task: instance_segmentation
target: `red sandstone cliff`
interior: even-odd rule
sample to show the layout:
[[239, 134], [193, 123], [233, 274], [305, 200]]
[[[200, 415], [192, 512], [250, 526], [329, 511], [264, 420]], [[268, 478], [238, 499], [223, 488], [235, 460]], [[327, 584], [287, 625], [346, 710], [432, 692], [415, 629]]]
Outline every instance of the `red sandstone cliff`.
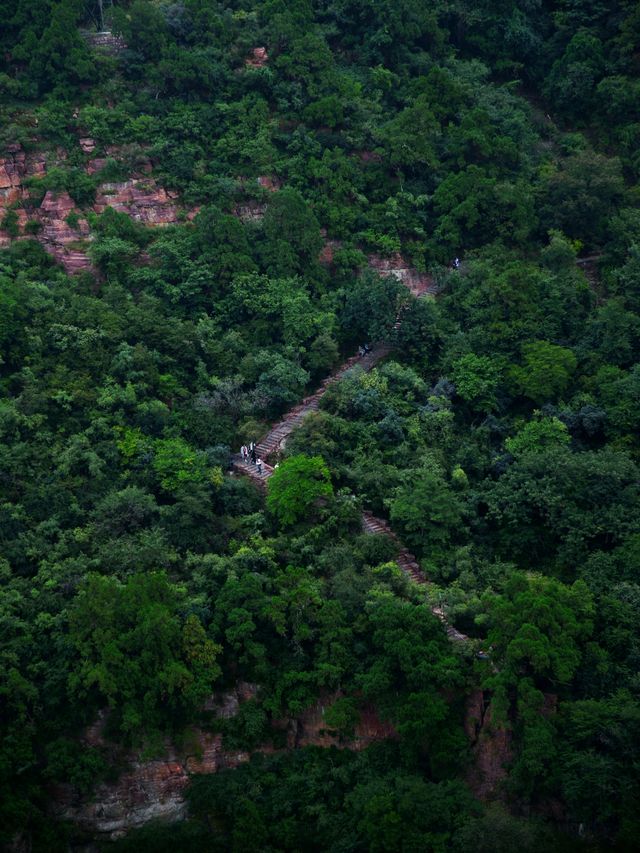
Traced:
[[[87, 252], [88, 242], [91, 238], [88, 222], [66, 192], [57, 193], [47, 192], [39, 207], [33, 208], [30, 203], [30, 194], [24, 183], [28, 178], [45, 176], [47, 169], [47, 155], [40, 153], [26, 153], [19, 144], [8, 146], [4, 156], [0, 158], [0, 214], [10, 208], [16, 211], [20, 235], [15, 238], [0, 229], [0, 247], [9, 246], [11, 239], [25, 239], [24, 227], [30, 219], [40, 225], [35, 237], [52, 256], [71, 274], [92, 268]], [[93, 210], [100, 214], [109, 206], [148, 226], [165, 226], [177, 223], [179, 211], [176, 194], [166, 190], [151, 176], [152, 164], [143, 151], [136, 154], [125, 147], [112, 146], [105, 149], [106, 156], [89, 159], [85, 167], [88, 174], [94, 174], [105, 168], [110, 157], [121, 163], [132, 162], [133, 175], [126, 181], [102, 183], [98, 188]], [[91, 137], [81, 137], [78, 143], [85, 154], [92, 154], [97, 146]], [[54, 164], [67, 156], [64, 151], [58, 151], [52, 159]], [[197, 211], [192, 211], [185, 216], [190, 220]], [[72, 213], [72, 226], [67, 220]]]
[[396, 253], [386, 258], [376, 254], [369, 255], [369, 266], [383, 276], [393, 276], [403, 283], [416, 297], [428, 292], [434, 292], [435, 288], [433, 279], [429, 274], [420, 272], [410, 265], [400, 253]]
[[[181, 819], [186, 813], [185, 790], [192, 774], [215, 773], [222, 769], [233, 768], [250, 759], [250, 753], [242, 750], [224, 750], [221, 735], [194, 728], [191, 733], [190, 746], [180, 750], [167, 741], [162, 758], [143, 760], [139, 753], [118, 753], [117, 747], [111, 747], [117, 761], [127, 766], [117, 780], [99, 785], [91, 798], [82, 798], [71, 785], [58, 785], [52, 791], [52, 810], [57, 816], [70, 821], [89, 833], [114, 839], [155, 819], [173, 821]], [[396, 736], [393, 727], [379, 718], [373, 706], [368, 703], [363, 704], [353, 738], [343, 740], [327, 731], [324, 721], [325, 710], [336, 700], [338, 694], [330, 694], [295, 718], [274, 721], [274, 730], [286, 733], [286, 749], [293, 749], [311, 745], [362, 750], [374, 742]], [[240, 683], [235, 689], [213, 697], [204, 708], [226, 719], [237, 713], [240, 703], [256, 696], [257, 688], [253, 685]], [[84, 734], [83, 740], [90, 746], [110, 747], [102, 736], [107, 714], [103, 714]], [[276, 752], [272, 743], [265, 743], [257, 751], [266, 754]]]

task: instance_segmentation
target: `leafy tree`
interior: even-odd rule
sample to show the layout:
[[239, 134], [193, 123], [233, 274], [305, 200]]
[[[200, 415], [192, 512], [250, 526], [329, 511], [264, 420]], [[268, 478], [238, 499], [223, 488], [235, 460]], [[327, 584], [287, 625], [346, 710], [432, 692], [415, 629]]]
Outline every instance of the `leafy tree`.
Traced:
[[578, 118], [587, 114], [594, 104], [596, 86], [604, 70], [603, 45], [597, 37], [585, 30], [576, 33], [568, 44], [562, 57], [555, 62], [545, 84], [546, 94], [569, 116]]
[[429, 467], [422, 467], [410, 473], [405, 483], [396, 490], [390, 502], [390, 515], [392, 522], [398, 525], [407, 544], [431, 559], [437, 559], [442, 556], [446, 549], [460, 534], [463, 527], [463, 507], [459, 497], [446, 482], [440, 472]]
[[632, 507], [637, 487], [634, 481], [636, 466], [625, 454], [609, 448], [596, 452], [574, 453], [564, 447], [559, 446], [520, 456], [496, 482], [484, 484], [483, 499], [487, 501], [489, 521], [496, 526], [496, 544], [506, 554], [536, 568], [557, 564], [573, 574], [590, 549], [609, 548], [626, 536], [629, 526], [634, 524]]
[[288, 275], [305, 272], [308, 267], [316, 264], [322, 244], [318, 220], [300, 193], [291, 189], [284, 189], [274, 195], [268, 206], [263, 225], [267, 243], [265, 260], [269, 268], [274, 270], [278, 274]]
[[497, 680], [503, 682], [509, 679], [518, 681], [523, 671], [535, 677], [546, 678], [565, 684], [573, 678], [579, 666], [581, 654], [580, 643], [589, 637], [593, 628], [593, 602], [584, 583], [579, 580], [569, 588], [554, 579], [536, 575], [525, 575], [515, 573], [507, 585], [504, 595], [487, 595], [489, 627], [488, 640], [501, 664]]
[[208, 466], [206, 456], [201, 452], [195, 451], [191, 448], [180, 438], [158, 440], [154, 446], [153, 466], [163, 488], [169, 491], [175, 491], [191, 485], [208, 483], [220, 486], [222, 479], [222, 474], [219, 468], [212, 468]]
[[382, 340], [387, 336], [394, 317], [399, 307], [399, 300], [402, 293], [402, 287], [395, 278], [390, 277], [382, 278], [372, 272], [365, 272], [356, 279], [347, 291], [342, 317], [342, 322], [350, 339], [365, 342]]
[[506, 439], [505, 446], [509, 453], [516, 457], [533, 452], [537, 452], [556, 447], [566, 447], [571, 440], [566, 425], [556, 417], [547, 418], [539, 417], [534, 420], [525, 423], [514, 436]]
[[114, 716], [114, 724], [123, 736], [134, 741], [185, 720], [208, 694], [221, 671], [215, 659], [221, 650], [207, 636], [199, 620], [193, 614], [183, 621], [179, 615], [179, 592], [162, 573], [134, 575], [124, 585], [112, 578], [91, 575], [70, 612], [70, 638], [81, 659], [69, 682], [72, 696], [106, 700]]
[[289, 526], [298, 521], [309, 517], [318, 501], [332, 496], [333, 490], [330, 481], [328, 468], [320, 457], [308, 457], [299, 455], [290, 457], [280, 464], [273, 474], [269, 481], [267, 497], [267, 507], [282, 525]]
[[579, 239], [592, 246], [601, 244], [609, 235], [609, 219], [617, 212], [623, 201], [624, 185], [619, 160], [584, 150], [565, 160], [555, 169], [549, 171], [546, 180], [546, 191], [543, 203], [542, 218], [549, 227], [557, 228], [570, 237]]
[[451, 376], [456, 387], [456, 393], [474, 409], [479, 411], [488, 412], [493, 410], [497, 407], [496, 393], [500, 380], [500, 369], [496, 362], [488, 357], [469, 353], [456, 361], [452, 366]]
[[577, 364], [577, 360], [572, 350], [546, 341], [533, 341], [522, 345], [523, 365], [511, 367], [511, 379], [518, 391], [539, 404], [555, 399], [565, 391]]

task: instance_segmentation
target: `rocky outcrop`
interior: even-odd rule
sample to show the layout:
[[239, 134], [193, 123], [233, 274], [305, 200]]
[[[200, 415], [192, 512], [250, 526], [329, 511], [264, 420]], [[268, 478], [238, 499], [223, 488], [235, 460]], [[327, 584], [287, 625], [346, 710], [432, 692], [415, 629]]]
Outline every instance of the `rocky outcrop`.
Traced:
[[[144, 761], [139, 754], [117, 754], [117, 762], [126, 763], [126, 767], [117, 780], [99, 785], [90, 799], [81, 797], [72, 785], [57, 785], [51, 792], [52, 810], [57, 817], [67, 820], [92, 835], [114, 839], [153, 820], [178, 821], [186, 815], [185, 791], [192, 775], [215, 773], [223, 769], [234, 768], [249, 760], [250, 752], [224, 749], [222, 735], [195, 729], [190, 732], [190, 747], [179, 750], [167, 741], [162, 758]], [[362, 750], [375, 741], [396, 737], [393, 727], [380, 719], [371, 703], [364, 703], [352, 738], [343, 739], [328, 731], [324, 719], [326, 709], [339, 697], [333, 692], [295, 718], [274, 721], [274, 731], [285, 732], [287, 750], [311, 745]], [[234, 716], [242, 702], [255, 697], [258, 689], [255, 685], [240, 683], [235, 689], [212, 697], [205, 707], [219, 717], [228, 718]], [[108, 748], [103, 734], [107, 716], [104, 712], [85, 733], [83, 739], [86, 744], [95, 747]], [[256, 751], [264, 754], [276, 753], [273, 743], [265, 743]]]
[[266, 203], [251, 200], [237, 204], [233, 209], [233, 215], [245, 222], [255, 222], [259, 221], [263, 218], [267, 208]]
[[97, 213], [101, 213], [108, 207], [128, 214], [133, 219], [146, 225], [163, 226], [173, 224], [178, 221], [178, 210], [175, 200], [177, 194], [168, 192], [157, 184], [153, 178], [133, 178], [124, 182], [103, 183], [98, 189], [94, 209]]
[[382, 162], [382, 155], [377, 152], [369, 150], [361, 150], [356, 152], [356, 155], [361, 162], [366, 163], [378, 163]]
[[[38, 208], [26, 210], [29, 200], [29, 192], [23, 184], [27, 178], [44, 176], [48, 162], [42, 153], [26, 153], [18, 144], [9, 146], [5, 157], [0, 158], [0, 208], [13, 208], [17, 215], [17, 226], [22, 231], [29, 220], [38, 223], [39, 227], [36, 237], [46, 250], [71, 273], [91, 268], [84, 243], [89, 237], [88, 223], [82, 216], [67, 192], [55, 193], [47, 192]], [[11, 241], [11, 237], [0, 231], [0, 246], [7, 246]], [[59, 151], [53, 156], [54, 162], [64, 159], [66, 152]], [[72, 226], [66, 221], [72, 213], [78, 217], [77, 223]], [[26, 206], [17, 207], [16, 203], [22, 203]]]
[[513, 758], [512, 730], [494, 724], [492, 710], [488, 695], [477, 689], [468, 697], [465, 720], [465, 730], [472, 746], [472, 761], [467, 774], [467, 782], [472, 791], [480, 800], [485, 801], [500, 798], [504, 782], [508, 775], [508, 768]]
[[40, 153], [26, 153], [19, 144], [14, 144], [7, 147], [5, 156], [0, 157], [0, 207], [6, 208], [16, 202], [24, 199], [29, 196], [23, 186], [24, 180], [29, 177], [35, 177], [44, 175], [46, 168], [46, 161], [44, 155]]
[[266, 47], [254, 47], [251, 52], [250, 56], [245, 61], [245, 66], [253, 68], [264, 68], [268, 63], [268, 59], [269, 59]]
[[276, 175], [265, 175], [254, 178], [242, 176], [237, 177], [237, 182], [245, 197], [233, 207], [232, 214], [244, 222], [258, 222], [264, 217], [267, 207], [265, 194], [278, 192], [282, 187], [282, 182]]
[[278, 192], [282, 187], [282, 181], [274, 175], [267, 175], [263, 176], [260, 176], [256, 179], [260, 188], [269, 192]]
[[[48, 191], [35, 215], [41, 226], [38, 238], [47, 252], [63, 265], [66, 271], [72, 274], [91, 268], [91, 263], [86, 252], [90, 235], [87, 221], [76, 207], [69, 194], [65, 192], [55, 193]], [[76, 222], [72, 225], [68, 223], [69, 217]]]
[[433, 279], [429, 274], [420, 272], [409, 264], [401, 254], [396, 253], [386, 257], [375, 254], [369, 255], [369, 266], [383, 276], [393, 276], [403, 283], [416, 297], [429, 292], [435, 292], [435, 284]]
[[[0, 158], [0, 210], [11, 208], [15, 210], [18, 218], [17, 225], [22, 230], [30, 218], [41, 226], [35, 237], [43, 244], [46, 251], [58, 260], [70, 274], [92, 267], [86, 252], [86, 242], [90, 237], [87, 221], [66, 192], [57, 193], [47, 192], [39, 208], [31, 210], [29, 206], [29, 192], [23, 184], [27, 178], [46, 174], [47, 160], [42, 153], [26, 153], [19, 144], [8, 146], [4, 157]], [[93, 210], [100, 214], [109, 206], [127, 214], [137, 221], [149, 226], [166, 226], [178, 221], [177, 194], [160, 187], [149, 174], [152, 170], [151, 160], [135, 146], [109, 146], [104, 149], [106, 156], [89, 159], [85, 167], [88, 174], [99, 173], [106, 165], [110, 157], [130, 168], [133, 175], [128, 181], [104, 183], [99, 186]], [[95, 141], [89, 136], [79, 138], [79, 144], [85, 154], [92, 154], [96, 147]], [[0, 248], [9, 245], [13, 236], [0, 230]], [[66, 151], [51, 154], [53, 164], [66, 158]], [[78, 219], [71, 227], [67, 220], [71, 213]], [[186, 215], [189, 220], [197, 214], [195, 209]], [[24, 202], [25, 206], [16, 206]]]
[[96, 32], [82, 31], [81, 34], [90, 47], [115, 55], [126, 49], [127, 45], [122, 37], [109, 31]]
[[359, 710], [359, 718], [355, 726], [353, 737], [343, 738], [328, 729], [324, 718], [326, 710], [340, 697], [336, 693], [325, 696], [323, 700], [307, 709], [295, 719], [279, 721], [274, 724], [278, 728], [286, 728], [288, 749], [300, 748], [310, 746], [346, 748], [356, 751], [364, 750], [374, 742], [396, 738], [398, 734], [389, 722], [381, 720], [374, 706], [370, 703], [363, 703]]
[[223, 768], [234, 767], [249, 759], [249, 754], [241, 751], [232, 752], [222, 750], [222, 736], [196, 730], [193, 734], [194, 749], [190, 754], [179, 753], [168, 743], [162, 759], [145, 761], [131, 756], [127, 770], [120, 775], [116, 782], [103, 783], [97, 787], [91, 800], [83, 799], [71, 785], [59, 785], [51, 791], [54, 814], [69, 821], [93, 835], [106, 836], [114, 839], [153, 820], [175, 821], [184, 817], [186, 812], [185, 789], [192, 773], [214, 773]]
[[[64, 266], [67, 272], [74, 273], [91, 267], [83, 243], [89, 236], [88, 224], [75, 207], [72, 198], [65, 192], [59, 193], [47, 192], [38, 208], [29, 208], [29, 192], [23, 184], [27, 178], [44, 176], [48, 162], [42, 153], [27, 153], [19, 144], [8, 146], [5, 156], [0, 159], [0, 209], [12, 209], [16, 212], [18, 229], [22, 232], [29, 219], [38, 224], [37, 238], [48, 253]], [[0, 230], [0, 247], [7, 247], [14, 237]], [[79, 220], [73, 227], [66, 221], [70, 214], [76, 214]], [[64, 152], [58, 151], [53, 161], [64, 159]], [[17, 239], [24, 239], [24, 233]]]
[[329, 266], [333, 263], [335, 252], [342, 247], [342, 241], [331, 239], [326, 239], [318, 259], [320, 263], [326, 266]]

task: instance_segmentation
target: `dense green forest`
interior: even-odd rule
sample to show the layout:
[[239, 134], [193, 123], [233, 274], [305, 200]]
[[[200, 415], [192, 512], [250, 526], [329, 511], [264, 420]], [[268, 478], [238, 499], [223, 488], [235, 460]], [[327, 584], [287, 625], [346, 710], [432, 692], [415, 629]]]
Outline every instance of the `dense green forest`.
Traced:
[[[95, 840], [94, 851], [586, 851], [638, 849], [640, 799], [640, 6], [631, 0], [366, 0], [0, 0], [0, 304], [0, 846], [13, 851], [66, 851], [91, 841], [91, 833], [54, 807], [61, 786], [86, 803], [133, 765], [186, 747], [195, 730], [221, 735], [224, 748], [253, 754], [241, 766], [190, 776], [185, 820]], [[241, 444], [260, 438], [365, 342], [385, 342], [390, 353], [369, 371], [356, 367], [333, 385], [288, 440], [266, 494], [230, 467]], [[278, 720], [293, 719], [329, 697], [324, 721], [337, 745], [287, 748]], [[478, 746], [468, 734], [469, 701], [483, 696], [482, 742], [506, 744], [497, 784], [480, 791]], [[397, 568], [395, 540], [361, 531], [363, 508], [385, 519], [432, 583], [418, 587]], [[107, 200], [116, 191], [161, 200], [165, 228]], [[207, 710], [209, 697], [242, 683], [255, 686], [235, 716], [221, 719]], [[362, 749], [349, 748], [365, 706], [393, 733]], [[419, 298], [388, 270], [401, 264], [430, 286]], [[437, 605], [468, 641], [453, 644], [431, 608]], [[65, 231], [65, 259], [83, 257], [80, 270], [61, 263], [52, 241]], [[99, 743], [82, 736], [100, 715], [106, 725]], [[69, 202], [57, 220], [45, 211]]]

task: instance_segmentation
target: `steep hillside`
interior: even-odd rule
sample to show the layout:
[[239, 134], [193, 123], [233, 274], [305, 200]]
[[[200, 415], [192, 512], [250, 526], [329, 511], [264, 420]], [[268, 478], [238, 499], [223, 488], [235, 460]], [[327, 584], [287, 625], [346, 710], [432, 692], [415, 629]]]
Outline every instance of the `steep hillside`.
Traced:
[[406, 0], [0, 0], [0, 845], [10, 850], [415, 851], [634, 850], [638, 833], [640, 554], [640, 14], [632, 2], [430, 3]]

